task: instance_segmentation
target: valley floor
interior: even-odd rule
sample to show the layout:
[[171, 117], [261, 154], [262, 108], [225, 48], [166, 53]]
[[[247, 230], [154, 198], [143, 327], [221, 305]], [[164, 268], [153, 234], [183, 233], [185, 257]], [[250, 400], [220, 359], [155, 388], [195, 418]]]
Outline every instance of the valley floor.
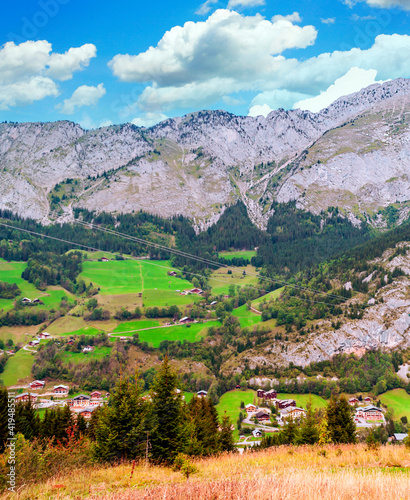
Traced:
[[[133, 473], [131, 464], [102, 468], [94, 467], [64, 475], [39, 485], [24, 487], [11, 498], [22, 500], [62, 500], [86, 498], [104, 500], [246, 500], [253, 498], [260, 500], [294, 498], [302, 500], [344, 500], [356, 498], [365, 499], [410, 499], [410, 451], [403, 446], [394, 445], [383, 446], [376, 450], [367, 450], [364, 445], [327, 445], [325, 446], [281, 447], [252, 453], [236, 454], [227, 454], [214, 458], [194, 460], [198, 472], [186, 480], [180, 472], [175, 472], [169, 468], [137, 464]], [[12, 497], [4, 494], [0, 499], [4, 500]]]

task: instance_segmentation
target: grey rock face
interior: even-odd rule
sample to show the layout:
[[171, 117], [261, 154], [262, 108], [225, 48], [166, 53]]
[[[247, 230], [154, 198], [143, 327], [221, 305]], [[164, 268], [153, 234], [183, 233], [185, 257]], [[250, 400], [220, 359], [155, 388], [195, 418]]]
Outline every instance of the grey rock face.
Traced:
[[410, 200], [409, 80], [399, 79], [380, 85], [373, 85], [359, 92], [339, 99], [319, 113], [296, 110], [286, 111], [282, 109], [272, 112], [266, 117], [240, 117], [221, 111], [204, 111], [165, 121], [149, 129], [141, 129], [129, 124], [86, 131], [72, 122], [0, 124], [0, 206], [46, 222], [49, 218], [51, 196], [54, 187], [67, 179], [77, 179], [77, 187], [69, 199], [60, 204], [62, 220], [69, 220], [74, 206], [115, 212], [142, 209], [166, 216], [182, 213], [193, 218], [198, 229], [203, 229], [216, 221], [226, 206], [241, 198], [247, 206], [250, 218], [262, 228], [271, 214], [268, 202], [276, 198], [280, 201], [297, 200], [298, 206], [317, 212], [331, 204], [345, 208], [353, 221], [358, 212], [368, 212], [398, 201]]

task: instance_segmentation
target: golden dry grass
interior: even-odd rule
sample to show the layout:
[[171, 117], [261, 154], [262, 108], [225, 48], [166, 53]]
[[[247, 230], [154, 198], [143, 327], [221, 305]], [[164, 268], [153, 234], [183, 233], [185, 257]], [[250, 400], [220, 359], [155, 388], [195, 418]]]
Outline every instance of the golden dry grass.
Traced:
[[0, 499], [39, 500], [97, 499], [105, 500], [245, 500], [252, 498], [263, 500], [297, 498], [301, 500], [394, 499], [410, 499], [410, 453], [402, 446], [385, 446], [376, 451], [367, 451], [364, 445], [352, 445], [336, 446], [330, 445], [325, 447], [307, 446], [298, 448], [286, 447], [241, 455], [237, 454], [226, 454], [215, 458], [194, 460], [199, 472], [187, 480], [180, 473], [164, 467], [137, 465], [131, 479], [131, 464], [112, 467], [77, 470], [44, 483], [23, 488], [16, 494], [3, 494]]

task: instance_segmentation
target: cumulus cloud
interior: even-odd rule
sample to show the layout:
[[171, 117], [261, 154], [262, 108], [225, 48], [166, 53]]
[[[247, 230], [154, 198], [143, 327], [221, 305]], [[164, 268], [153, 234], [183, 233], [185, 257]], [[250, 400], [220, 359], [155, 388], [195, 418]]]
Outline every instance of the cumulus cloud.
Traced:
[[168, 117], [161, 113], [157, 113], [149, 112], [145, 114], [140, 116], [133, 119], [131, 123], [139, 127], [150, 127], [157, 124], [158, 123], [167, 119], [168, 119]]
[[253, 86], [255, 81], [275, 71], [282, 51], [292, 48], [304, 48], [314, 43], [317, 33], [313, 26], [297, 27], [285, 18], [272, 22], [258, 14], [254, 16], [244, 16], [232, 11], [220, 9], [211, 15], [206, 21], [197, 23], [189, 22], [182, 27], [177, 26], [166, 32], [156, 47], [151, 47], [145, 52], [135, 56], [129, 55], [117, 55], [108, 63], [114, 73], [121, 81], [152, 82], [141, 95], [140, 102], [143, 108], [150, 111], [174, 104], [175, 100], [189, 106], [200, 99], [202, 103], [233, 92], [236, 88], [241, 91], [245, 87]]
[[334, 17], [332, 18], [321, 18], [321, 22], [324, 24], [334, 24], [336, 19]]
[[356, 3], [361, 2], [366, 2], [370, 7], [379, 8], [383, 8], [387, 9], [396, 7], [401, 8], [405, 10], [410, 10], [410, 0], [343, 0], [343, 2], [350, 7], [353, 7]]
[[39, 41], [28, 41], [17, 45], [13, 42], [8, 42], [0, 48], [0, 109], [9, 109], [9, 107], [27, 105], [50, 96], [58, 96], [58, 87], [54, 80], [64, 80], [72, 78], [74, 72], [82, 69], [89, 64], [89, 60], [96, 55], [95, 46], [90, 44], [68, 50], [65, 54], [52, 53], [52, 45], [43, 39]]
[[265, 0], [229, 0], [229, 2], [227, 8], [229, 9], [233, 9], [237, 7], [252, 7], [265, 5]]
[[61, 113], [68, 114], [72, 114], [81, 107], [95, 105], [99, 100], [102, 97], [107, 93], [102, 83], [97, 86], [98, 87], [83, 85], [77, 88], [69, 99], [65, 99], [63, 103], [57, 106]]
[[212, 9], [212, 5], [216, 4], [219, 1], [217, 0], [206, 0], [197, 10], [195, 13], [198, 15], [207, 15], [210, 11]]
[[300, 101], [295, 103], [294, 107], [305, 110], [309, 110], [313, 112], [317, 112], [328, 106], [337, 99], [342, 96], [348, 95], [358, 91], [374, 83], [382, 83], [381, 81], [377, 82], [376, 79], [377, 71], [373, 69], [365, 70], [357, 67], [353, 67], [343, 76], [339, 78], [323, 92], [321, 92], [318, 96]]
[[306, 93], [292, 92], [285, 89], [276, 89], [278, 90], [266, 91], [258, 94], [251, 102], [248, 116], [256, 116], [261, 115], [266, 116], [273, 110], [280, 108], [291, 109], [295, 102], [309, 97]]
[[302, 18], [301, 18], [299, 13], [295, 11], [291, 14], [283, 16], [284, 15], [276, 15], [272, 17], [271, 21], [274, 23], [281, 20], [285, 20], [290, 22], [293, 23], [298, 23], [302, 22]]

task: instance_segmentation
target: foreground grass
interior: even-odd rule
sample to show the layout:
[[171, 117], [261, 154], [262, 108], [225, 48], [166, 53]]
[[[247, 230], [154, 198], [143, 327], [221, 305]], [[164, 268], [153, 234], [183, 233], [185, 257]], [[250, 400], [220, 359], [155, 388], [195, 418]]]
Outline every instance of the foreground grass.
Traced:
[[198, 472], [187, 481], [180, 473], [167, 468], [141, 464], [137, 464], [131, 477], [131, 464], [125, 464], [114, 467], [91, 467], [50, 480], [42, 484], [24, 487], [16, 494], [2, 494], [1, 499], [12, 498], [23, 500], [62, 500], [86, 498], [104, 500], [232, 500], [246, 500], [253, 497], [259, 500], [294, 498], [306, 500], [346, 500], [355, 498], [410, 499], [410, 453], [402, 446], [385, 446], [376, 451], [367, 451], [364, 445], [328, 445], [324, 447], [312, 446], [274, 448], [258, 452], [240, 454], [225, 454], [214, 458], [194, 460]]

